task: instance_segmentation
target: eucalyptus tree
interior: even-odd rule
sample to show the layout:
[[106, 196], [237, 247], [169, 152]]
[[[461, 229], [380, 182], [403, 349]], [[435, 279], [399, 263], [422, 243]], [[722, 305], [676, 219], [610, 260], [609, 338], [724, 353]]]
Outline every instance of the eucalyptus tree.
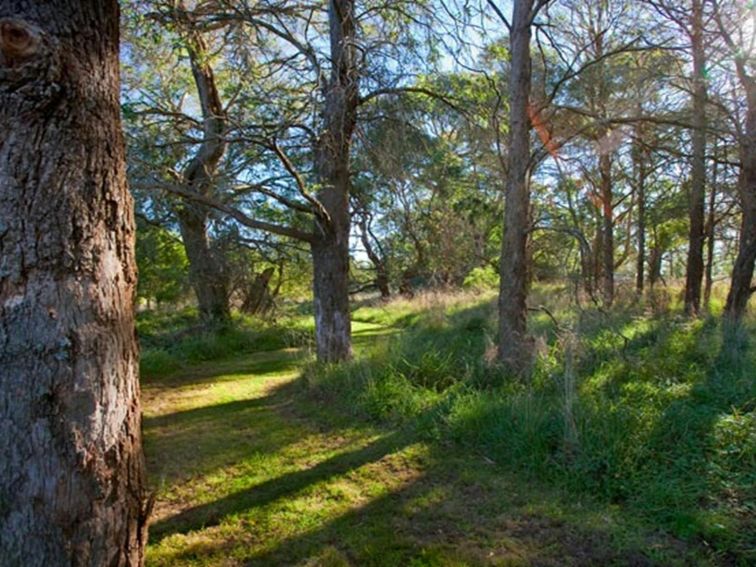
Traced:
[[712, 7], [716, 30], [722, 41], [727, 58], [734, 70], [737, 80], [739, 96], [735, 99], [731, 114], [735, 118], [740, 168], [738, 186], [742, 216], [738, 254], [733, 268], [730, 287], [724, 313], [726, 319], [736, 325], [740, 323], [746, 311], [749, 299], [756, 289], [752, 283], [754, 264], [756, 260], [756, 74], [754, 52], [754, 45], [756, 41], [756, 5], [732, 1], [709, 0]]
[[[362, 111], [379, 98], [407, 92], [406, 77], [411, 72], [417, 39], [405, 29], [419, 20], [417, 14], [425, 9], [424, 3], [398, 1], [375, 6], [349, 0], [333, 0], [324, 3], [304, 4], [293, 2], [226, 2], [221, 0], [197, 3], [191, 14], [207, 28], [230, 26], [248, 35], [248, 56], [268, 71], [265, 80], [247, 86], [247, 92], [258, 99], [267, 113], [262, 120], [246, 120], [235, 138], [263, 149], [270, 160], [265, 168], [252, 163], [236, 178], [266, 197], [268, 204], [286, 211], [273, 220], [260, 215], [259, 204], [251, 201], [230, 204], [215, 197], [173, 188], [173, 192], [199, 203], [210, 205], [251, 229], [265, 231], [304, 242], [309, 246], [312, 259], [317, 351], [319, 360], [333, 363], [351, 357], [351, 324], [349, 318], [349, 245], [351, 229], [349, 197], [352, 192], [351, 149]], [[270, 183], [271, 170], [288, 178], [287, 182]]]
[[119, 110], [119, 9], [115, 0], [52, 0], [32, 2], [8, 0], [0, 2], [0, 189], [0, 416], [3, 432], [0, 438], [0, 563], [8, 567], [65, 565], [92, 566], [138, 566], [142, 564], [147, 525], [139, 404], [138, 353], [134, 329], [134, 304], [136, 285], [133, 206], [127, 188]]
[[[131, 178], [138, 190], [140, 208], [145, 215], [145, 208], [167, 209], [176, 220], [189, 263], [189, 273], [202, 319], [209, 323], [225, 322], [230, 316], [228, 283], [220, 251], [211, 233], [212, 209], [206, 205], [186, 200], [161, 198], [153, 189], [161, 183], [171, 183], [186, 192], [212, 196], [220, 194], [225, 165], [223, 160], [228, 151], [232, 120], [237, 119], [241, 109], [235, 106], [233, 83], [238, 92], [240, 74], [232, 74], [232, 48], [222, 45], [228, 38], [201, 28], [184, 1], [176, 2], [155, 0], [131, 5], [125, 15], [129, 33], [125, 51], [127, 64], [123, 102], [129, 128]], [[223, 92], [232, 100], [224, 102]]]
[[647, 0], [665, 19], [669, 20], [688, 41], [689, 45], [683, 46], [690, 54], [692, 62], [692, 70], [690, 91], [692, 100], [690, 118], [692, 144], [691, 167], [691, 178], [689, 194], [689, 230], [684, 307], [687, 315], [698, 315], [701, 308], [701, 293], [704, 270], [704, 227], [706, 184], [707, 72], [704, 29], [704, 0], [691, 0], [684, 2], [672, 2], [664, 0]]
[[498, 358], [516, 373], [524, 372], [530, 363], [532, 349], [527, 333], [528, 259], [527, 244], [530, 227], [530, 208], [529, 181], [531, 173], [531, 116], [533, 109], [530, 102], [532, 77], [531, 40], [534, 20], [549, 1], [545, 0], [514, 0], [511, 17], [507, 17], [495, 1], [490, 0], [486, 3], [506, 28], [509, 36], [510, 55], [509, 90], [508, 104], [509, 108], [508, 123], [509, 127], [504, 219], [500, 265], [499, 318]]

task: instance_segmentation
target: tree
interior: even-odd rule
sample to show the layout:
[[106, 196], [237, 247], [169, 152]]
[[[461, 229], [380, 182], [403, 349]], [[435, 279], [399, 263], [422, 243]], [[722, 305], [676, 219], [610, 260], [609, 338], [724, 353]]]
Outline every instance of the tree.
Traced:
[[[725, 307], [724, 316], [731, 324], [739, 325], [746, 311], [749, 299], [755, 289], [752, 285], [754, 266], [756, 259], [756, 74], [753, 57], [746, 39], [742, 35], [746, 25], [745, 20], [753, 17], [754, 6], [736, 4], [728, 22], [720, 1], [710, 0], [714, 9], [714, 17], [720, 35], [734, 64], [739, 85], [745, 95], [745, 116], [742, 124], [738, 124], [738, 138], [740, 165], [740, 172], [738, 189], [742, 211], [739, 250], [732, 273], [731, 284]], [[731, 29], [740, 30], [740, 39], [732, 35]]]
[[706, 72], [706, 55], [704, 47], [704, 0], [691, 0], [683, 5], [666, 1], [646, 0], [664, 16], [675, 23], [681, 32], [687, 35], [690, 41], [693, 69], [691, 96], [692, 100], [691, 126], [692, 132], [691, 178], [688, 211], [689, 221], [688, 251], [686, 266], [686, 279], [684, 299], [684, 308], [687, 315], [699, 315], [701, 307], [701, 294], [704, 271], [704, 233], [706, 166], [706, 111], [707, 95]]
[[[154, 0], [135, 5], [126, 13], [128, 54], [125, 76], [124, 108], [130, 127], [129, 151], [134, 157], [138, 155], [148, 163], [140, 168], [133, 161], [129, 172], [133, 187], [138, 187], [147, 179], [156, 177], [175, 183], [187, 192], [208, 196], [217, 196], [222, 178], [221, 168], [228, 145], [230, 112], [223, 103], [221, 89], [213, 64], [213, 47], [184, 2], [165, 2]], [[228, 280], [223, 270], [223, 258], [210, 230], [212, 210], [208, 205], [172, 197], [162, 203], [176, 220], [189, 263], [189, 278], [196, 297], [201, 319], [208, 324], [224, 323], [230, 318]], [[155, 196], [153, 191], [149, 196], [137, 193], [138, 207]]]
[[[180, 180], [187, 191], [208, 194], [214, 190], [214, 175], [226, 151], [226, 114], [219, 92], [212, 67], [208, 62], [209, 55], [207, 46], [202, 35], [195, 30], [182, 1], [178, 7], [180, 11], [177, 24], [184, 36], [202, 113], [202, 143], [181, 173]], [[197, 297], [201, 318], [211, 322], [225, 322], [230, 316], [227, 283], [218, 258], [210, 243], [207, 226], [210, 209], [206, 205], [190, 202], [185, 202], [176, 207], [176, 214], [189, 261], [189, 270], [191, 281]]]
[[548, 2], [541, 0], [515, 0], [511, 25], [507, 22], [502, 13], [496, 8], [498, 14], [508, 28], [510, 36], [511, 66], [509, 84], [509, 139], [508, 166], [505, 196], [505, 210], [500, 269], [499, 318], [498, 358], [516, 372], [521, 372], [528, 367], [532, 350], [527, 335], [527, 292], [528, 286], [527, 243], [530, 226], [530, 210], [529, 183], [531, 158], [530, 135], [530, 102], [532, 67], [530, 50], [531, 26], [538, 12]]
[[133, 211], [127, 189], [119, 111], [119, 14], [116, 0], [54, 0], [34, 2], [7, 0], [0, 3], [0, 196], [0, 421], [3, 431], [0, 441], [0, 556], [3, 565], [40, 567], [53, 565], [114, 566], [141, 566], [146, 535], [137, 356], [133, 312], [136, 284]]

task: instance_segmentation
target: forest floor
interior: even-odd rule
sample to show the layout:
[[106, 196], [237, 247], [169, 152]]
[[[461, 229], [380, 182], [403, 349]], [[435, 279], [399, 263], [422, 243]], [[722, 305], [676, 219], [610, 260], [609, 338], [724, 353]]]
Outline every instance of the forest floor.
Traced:
[[[260, 565], [361, 566], [564, 565], [688, 565], [708, 564], [704, 550], [634, 518], [619, 506], [527, 479], [484, 456], [445, 442], [429, 442], [410, 427], [381, 426], [355, 420], [302, 393], [302, 371], [310, 357], [305, 349], [283, 348], [195, 364], [160, 377], [146, 376], [143, 381], [144, 436], [149, 478], [158, 495], [150, 529], [147, 566], [201, 565], [212, 566]], [[394, 331], [391, 327], [357, 321], [354, 333], [357, 350]]]

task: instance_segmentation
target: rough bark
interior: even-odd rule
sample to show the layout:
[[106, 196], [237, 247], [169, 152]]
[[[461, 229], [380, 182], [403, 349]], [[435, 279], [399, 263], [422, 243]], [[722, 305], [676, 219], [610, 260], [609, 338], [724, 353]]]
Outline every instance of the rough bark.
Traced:
[[739, 179], [739, 191], [742, 210], [739, 251], [733, 269], [730, 288], [725, 308], [725, 317], [732, 323], [739, 324], [745, 314], [750, 297], [754, 290], [752, 283], [754, 264], [756, 260], [756, 81], [751, 81], [749, 85], [747, 122], [745, 132], [740, 141], [741, 172]]
[[701, 303], [701, 291], [704, 268], [703, 252], [704, 246], [705, 189], [706, 177], [705, 155], [706, 145], [706, 102], [705, 55], [703, 41], [703, 13], [701, 0], [693, 0], [692, 5], [690, 36], [692, 44], [694, 83], [693, 95], [692, 138], [693, 152], [692, 156], [691, 185], [689, 200], [689, 230], [684, 310], [687, 315], [696, 316], [700, 313]]
[[200, 315], [203, 320], [209, 323], [217, 323], [226, 321], [230, 318], [229, 298], [227, 282], [208, 235], [208, 225], [209, 208], [199, 205], [185, 203], [175, 208], [183, 243], [189, 262], [189, 277], [197, 298]]
[[739, 150], [741, 165], [738, 187], [742, 210], [742, 218], [738, 253], [732, 273], [731, 282], [724, 313], [724, 317], [732, 326], [737, 327], [745, 314], [750, 297], [754, 291], [752, 284], [754, 265], [756, 258], [756, 77], [753, 76], [746, 53], [735, 45], [722, 19], [717, 2], [713, 2], [715, 10], [715, 15], [720, 32], [733, 55], [739, 82], [746, 95], [747, 110], [745, 123], [739, 134]]
[[324, 210], [316, 219], [315, 238], [311, 245], [314, 274], [313, 284], [316, 330], [316, 347], [318, 359], [323, 362], [340, 362], [352, 357], [348, 285], [350, 220], [349, 211], [349, 195], [351, 188], [350, 157], [351, 140], [355, 127], [359, 102], [358, 79], [359, 75], [354, 0], [331, 0], [329, 7], [330, 48], [332, 65], [330, 77], [325, 86], [325, 103], [323, 113], [323, 129], [315, 150], [315, 167], [322, 188], [318, 193], [318, 199]]
[[529, 211], [530, 127], [528, 107], [531, 88], [531, 60], [530, 47], [533, 0], [516, 0], [514, 6], [510, 36], [511, 64], [509, 90], [510, 118], [509, 146], [504, 225], [500, 265], [499, 326], [498, 358], [515, 373], [526, 371], [530, 364], [531, 346], [527, 334], [527, 294], [528, 290], [527, 249]]
[[0, 287], [0, 564], [10, 567], [91, 566], [141, 566], [146, 528], [143, 488], [137, 348], [133, 319], [136, 281], [133, 207], [127, 190], [119, 112], [118, 9], [116, 0], [56, 0], [40, 1], [3, 0], [0, 7]]

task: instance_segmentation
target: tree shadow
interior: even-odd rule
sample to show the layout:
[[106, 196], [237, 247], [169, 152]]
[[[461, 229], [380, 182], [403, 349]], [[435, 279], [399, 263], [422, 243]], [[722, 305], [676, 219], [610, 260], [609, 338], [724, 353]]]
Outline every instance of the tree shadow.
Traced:
[[277, 392], [272, 395], [206, 406], [143, 419], [145, 453], [149, 473], [153, 483], [173, 485], [179, 480], [198, 475], [204, 475], [228, 465], [232, 465], [257, 454], [280, 451], [287, 446], [300, 440], [305, 429], [292, 422], [280, 428], [280, 413], [287, 403], [284, 392]]
[[170, 534], [181, 533], [216, 525], [228, 516], [264, 506], [284, 497], [290, 497], [313, 485], [347, 473], [362, 466], [379, 460], [387, 455], [396, 452], [414, 441], [408, 433], [400, 431], [384, 436], [359, 449], [342, 453], [309, 468], [289, 473], [227, 496], [206, 504], [195, 506], [167, 519], [159, 521], [150, 527], [151, 541], [159, 541]]
[[[469, 459], [461, 460], [442, 451], [435, 451], [422, 475], [409, 478], [392, 491], [320, 523], [311, 529], [279, 539], [272, 537], [273, 543], [267, 545], [259, 538], [263, 548], [245, 553], [237, 548], [239, 541], [215, 538], [198, 546], [178, 551], [172, 558], [178, 561], [210, 559], [232, 552], [249, 567], [275, 565], [355, 565], [380, 566], [419, 565], [535, 565], [544, 566], [585, 565], [625, 565], [642, 566], [659, 564], [638, 548], [618, 549], [608, 530], [594, 527], [577, 527], [572, 523], [533, 510], [548, 501], [550, 510], [554, 507], [553, 494], [546, 492], [518, 492], [523, 487], [511, 484], [505, 475], [486, 471], [471, 472]], [[670, 545], [660, 538], [652, 543], [659, 545]]]
[[751, 534], [756, 533], [756, 524], [747, 504], [756, 476], [755, 470], [748, 471], [747, 442], [742, 431], [748, 427], [748, 414], [753, 411], [756, 398], [753, 353], [741, 353], [735, 363], [721, 346], [722, 330], [715, 319], [705, 321], [658, 323], [628, 348], [629, 359], [610, 368], [602, 385], [607, 429], [619, 423], [625, 424], [625, 432], [616, 434], [615, 465], [600, 472], [609, 484], [612, 497], [641, 510], [652, 511], [652, 518], [681, 537], [705, 541], [720, 553], [724, 562], [747, 562], [745, 553], [755, 545]]
[[143, 388], [149, 389], [169, 389], [177, 387], [188, 387], [206, 384], [213, 384], [236, 379], [240, 376], [248, 376], [252, 379], [258, 379], [267, 375], [283, 374], [297, 371], [306, 355], [304, 349], [290, 348], [271, 351], [264, 351], [240, 354], [228, 359], [217, 361], [208, 361], [191, 367], [187, 369], [181, 369], [163, 376], [147, 376], [142, 379]]

